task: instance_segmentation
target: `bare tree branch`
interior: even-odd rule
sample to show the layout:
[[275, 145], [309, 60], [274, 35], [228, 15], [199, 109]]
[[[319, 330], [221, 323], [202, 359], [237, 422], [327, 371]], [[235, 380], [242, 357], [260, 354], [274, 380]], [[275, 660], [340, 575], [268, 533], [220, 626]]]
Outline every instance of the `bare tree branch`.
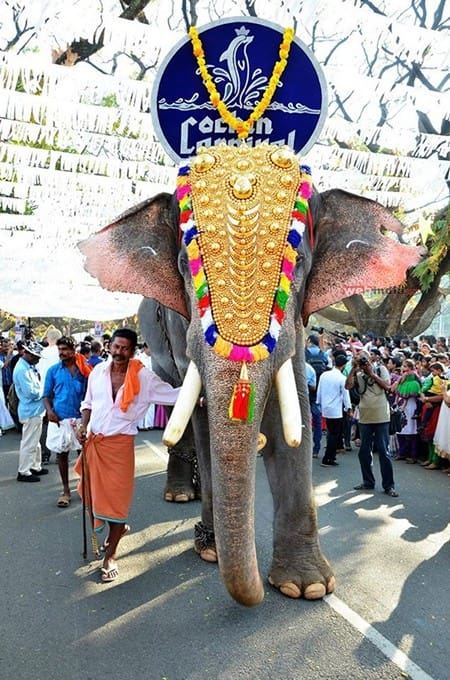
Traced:
[[137, 19], [140, 23], [148, 23], [148, 22], [145, 16], [144, 11], [148, 4], [149, 4], [150, 0], [121, 0], [121, 6], [125, 8], [120, 15], [120, 19], [121, 18], [129, 20], [133, 20]]
[[186, 31], [188, 31], [191, 26], [197, 26], [198, 17], [196, 9], [197, 4], [197, 0], [182, 0], [182, 13], [185, 23]]

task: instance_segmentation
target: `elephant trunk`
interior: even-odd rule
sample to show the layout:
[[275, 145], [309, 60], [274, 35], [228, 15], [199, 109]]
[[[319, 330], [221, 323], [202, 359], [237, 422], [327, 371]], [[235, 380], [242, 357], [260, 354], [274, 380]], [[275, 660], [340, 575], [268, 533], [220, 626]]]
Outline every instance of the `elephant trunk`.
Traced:
[[[257, 563], [255, 543], [254, 512], [257, 430], [250, 425], [242, 425], [230, 421], [227, 432], [216, 438], [213, 433], [211, 438], [212, 466], [212, 485], [214, 505], [214, 530], [220, 571], [227, 589], [232, 597], [238, 602], [246, 606], [252, 606], [260, 603], [265, 595]], [[209, 413], [209, 418], [214, 417], [214, 413]], [[233, 437], [233, 428], [237, 433]]]
[[[182, 434], [197, 400], [203, 382], [206, 392], [211, 451], [211, 468], [215, 538], [220, 570], [226, 586], [232, 597], [241, 604], [248, 606], [259, 604], [265, 595], [258, 568], [256, 555], [254, 518], [256, 455], [260, 424], [268, 392], [272, 385], [272, 377], [262, 366], [254, 366], [252, 370], [258, 388], [254, 406], [255, 420], [251, 423], [235, 422], [229, 418], [227, 405], [231, 396], [236, 375], [230, 375], [230, 363], [221, 363], [221, 370], [209, 370], [208, 379], [202, 380], [195, 364], [191, 362], [177, 401], [162, 439], [166, 445], [173, 446]], [[290, 359], [281, 366], [274, 379], [279, 397], [281, 421], [286, 442], [290, 447], [299, 447], [302, 434], [301, 416], [292, 364]]]

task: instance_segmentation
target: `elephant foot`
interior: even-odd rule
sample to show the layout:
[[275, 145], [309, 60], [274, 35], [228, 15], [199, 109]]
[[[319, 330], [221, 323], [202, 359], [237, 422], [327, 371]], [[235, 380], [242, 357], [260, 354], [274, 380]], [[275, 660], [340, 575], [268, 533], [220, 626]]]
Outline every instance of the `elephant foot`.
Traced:
[[192, 452], [185, 453], [169, 449], [169, 458], [167, 470], [167, 478], [163, 494], [164, 500], [170, 502], [184, 503], [200, 498], [200, 487], [195, 456]]
[[336, 579], [328, 562], [316, 545], [313, 549], [310, 545], [307, 554], [303, 555], [302, 561], [297, 554], [297, 560], [289, 562], [289, 556], [281, 556], [280, 551], [274, 558], [268, 580], [270, 584], [279, 590], [283, 594], [294, 599], [303, 598], [309, 600], [321, 599], [326, 595], [335, 591]]
[[168, 502], [175, 502], [182, 503], [191, 501], [196, 499], [196, 494], [193, 489], [183, 490], [174, 490], [166, 487], [164, 491], [164, 500]]
[[[326, 587], [323, 583], [313, 583], [306, 587], [303, 593], [303, 598], [310, 600], [321, 599], [327, 594], [334, 592], [335, 586], [335, 578], [333, 575], [328, 582]], [[276, 588], [283, 594], [291, 598], [297, 599], [302, 596], [302, 592], [299, 586], [293, 582], [287, 582], [277, 585], [269, 575], [268, 579], [269, 583]]]
[[218, 563], [217, 550], [213, 547], [207, 547], [203, 549], [200, 549], [195, 546], [194, 547], [195, 552], [199, 555], [201, 559], [207, 562], [214, 563]]
[[202, 521], [201, 523], [196, 524], [194, 530], [194, 550], [203, 560], [212, 563], [218, 563], [218, 558], [215, 543], [215, 539], [214, 532], [208, 528]]

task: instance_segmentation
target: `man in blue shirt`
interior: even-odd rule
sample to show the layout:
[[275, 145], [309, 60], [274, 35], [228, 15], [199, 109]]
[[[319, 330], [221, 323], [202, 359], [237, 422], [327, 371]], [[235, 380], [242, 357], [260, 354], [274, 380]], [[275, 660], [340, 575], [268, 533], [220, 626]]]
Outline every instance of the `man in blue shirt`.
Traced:
[[[305, 361], [314, 369], [316, 376], [316, 388], [318, 387], [320, 378], [322, 374], [328, 367], [328, 357], [320, 347], [320, 337], [314, 333], [307, 336], [305, 351]], [[322, 416], [320, 406], [315, 399], [310, 398], [310, 402], [313, 436], [313, 457], [317, 458], [321, 447], [322, 433]]]
[[91, 344], [91, 355], [87, 362], [92, 368], [94, 367], [104, 359], [101, 357], [102, 349], [103, 349], [101, 343], [95, 340]]
[[46, 375], [43, 398], [48, 420], [48, 427], [46, 444], [48, 449], [56, 453], [58, 466], [63, 486], [63, 493], [58, 497], [57, 506], [64, 508], [69, 506], [71, 499], [71, 494], [69, 484], [69, 450], [79, 450], [80, 446], [76, 436], [76, 428], [81, 419], [80, 405], [85, 395], [88, 375], [92, 369], [86, 365], [85, 358], [75, 352], [75, 341], [70, 337], [62, 336], [56, 343], [58, 350], [60, 361], [49, 368]]
[[22, 357], [18, 360], [13, 373], [13, 380], [19, 401], [18, 410], [18, 417], [22, 425], [22, 434], [20, 446], [17, 481], [24, 482], [39, 482], [41, 475], [47, 474], [48, 470], [42, 468], [42, 452], [40, 442], [43, 417], [45, 410], [42, 397], [42, 389], [40, 376], [36, 366], [39, 361], [43, 347], [38, 342], [30, 342], [26, 346]]

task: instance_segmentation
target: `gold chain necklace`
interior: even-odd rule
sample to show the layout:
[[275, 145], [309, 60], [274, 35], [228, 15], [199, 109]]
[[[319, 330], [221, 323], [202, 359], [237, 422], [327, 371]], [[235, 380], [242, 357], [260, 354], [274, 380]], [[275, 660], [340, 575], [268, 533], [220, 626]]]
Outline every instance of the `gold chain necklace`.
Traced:
[[275, 63], [268, 85], [261, 99], [256, 105], [247, 120], [243, 121], [234, 116], [228, 109], [219, 94], [207, 67], [203, 46], [196, 27], [191, 27], [189, 31], [194, 54], [198, 65], [203, 82], [209, 94], [209, 99], [220, 115], [224, 122], [235, 130], [238, 134], [239, 139], [246, 139], [256, 121], [264, 114], [272, 99], [287, 64], [290, 48], [295, 34], [293, 28], [286, 28], [283, 34], [283, 38], [279, 48], [280, 59]]

